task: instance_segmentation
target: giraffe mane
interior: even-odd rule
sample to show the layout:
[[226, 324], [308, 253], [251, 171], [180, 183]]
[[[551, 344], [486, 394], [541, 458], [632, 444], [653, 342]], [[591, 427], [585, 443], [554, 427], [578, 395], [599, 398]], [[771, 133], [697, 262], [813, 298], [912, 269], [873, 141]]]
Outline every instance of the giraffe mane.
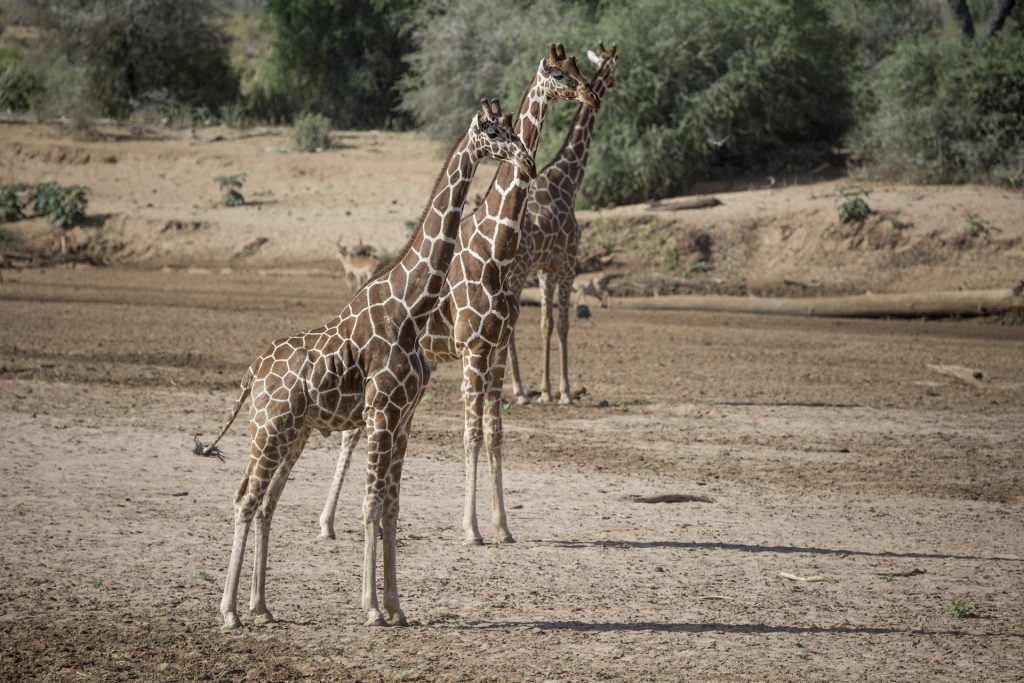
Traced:
[[411, 248], [416, 239], [422, 232], [424, 223], [434, 199], [435, 191], [446, 174], [450, 163], [456, 152], [462, 145], [468, 135], [467, 131], [458, 139], [449, 152], [432, 186], [431, 194], [417, 222], [417, 227], [410, 235], [405, 244], [391, 262], [380, 267], [357, 292], [358, 293], [380, 278], [391, 273], [394, 269], [398, 267]]

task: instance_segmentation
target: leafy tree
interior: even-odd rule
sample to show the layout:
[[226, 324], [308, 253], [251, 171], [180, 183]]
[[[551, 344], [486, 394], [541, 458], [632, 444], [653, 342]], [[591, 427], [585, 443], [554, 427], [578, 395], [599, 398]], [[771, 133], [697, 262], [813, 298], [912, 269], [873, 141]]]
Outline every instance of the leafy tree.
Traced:
[[295, 113], [311, 110], [326, 115], [339, 127], [395, 126], [404, 120], [394, 116], [399, 97], [394, 87], [405, 70], [401, 57], [409, 49], [408, 24], [414, 0], [267, 0], [267, 18], [274, 36], [269, 77], [263, 96], [272, 106]]
[[123, 115], [148, 96], [199, 105], [217, 106], [237, 96], [237, 78], [229, 64], [225, 37], [216, 24], [218, 3], [212, 0], [50, 0], [39, 4], [31, 4], [28, 10], [51, 34], [51, 41], [70, 67], [85, 77], [87, 94], [105, 114]]
[[934, 41], [905, 43], [891, 56], [880, 63], [864, 96], [869, 100], [861, 108], [867, 112], [852, 138], [855, 146], [862, 151], [866, 170], [875, 175], [924, 182], [1020, 182], [1024, 164], [1024, 35], [1006, 32], [987, 39], [962, 42]]

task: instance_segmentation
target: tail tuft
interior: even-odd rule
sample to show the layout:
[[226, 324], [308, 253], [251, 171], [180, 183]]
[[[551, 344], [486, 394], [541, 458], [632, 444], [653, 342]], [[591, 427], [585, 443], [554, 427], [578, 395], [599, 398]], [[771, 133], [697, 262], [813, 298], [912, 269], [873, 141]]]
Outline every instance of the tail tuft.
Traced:
[[222, 452], [218, 446], [214, 445], [207, 446], [200, 441], [198, 432], [193, 436], [195, 445], [192, 451], [194, 455], [202, 457], [213, 457], [222, 462], [226, 462]]

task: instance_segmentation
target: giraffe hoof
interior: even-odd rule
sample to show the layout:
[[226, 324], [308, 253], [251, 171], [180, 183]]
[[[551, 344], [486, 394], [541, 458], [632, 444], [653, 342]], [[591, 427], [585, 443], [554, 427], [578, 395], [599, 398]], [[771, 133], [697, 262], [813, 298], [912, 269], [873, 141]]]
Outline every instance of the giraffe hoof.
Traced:
[[318, 538], [321, 540], [334, 540], [336, 537], [335, 532], [332, 530], [327, 531], [325, 530], [320, 533]]
[[559, 402], [562, 405], [573, 405], [574, 403], [573, 398], [569, 397], [563, 395]]
[[500, 543], [503, 544], [511, 544], [516, 543], [515, 538], [509, 532], [505, 532]]
[[220, 629], [223, 631], [231, 631], [240, 628], [241, 623], [237, 615], [233, 613], [226, 613], [224, 616], [224, 622]]
[[409, 625], [407, 620], [403, 612], [399, 610], [397, 613], [392, 615], [388, 622], [390, 626], [402, 627], [406, 627]]
[[550, 395], [545, 393], [543, 393], [536, 399], [538, 403], [547, 404], [552, 402]]
[[516, 403], [519, 405], [529, 405], [530, 401], [528, 397], [524, 395], [516, 395]]
[[383, 627], [388, 625], [387, 621], [383, 617], [378, 611], [371, 611], [367, 620], [363, 625], [370, 627]]
[[253, 624], [259, 624], [259, 625], [275, 623], [275, 619], [272, 614], [268, 611], [265, 611], [254, 614], [252, 617]]
[[477, 537], [475, 538], [468, 538], [462, 541], [462, 545], [467, 546], [483, 546], [483, 541], [482, 537]]

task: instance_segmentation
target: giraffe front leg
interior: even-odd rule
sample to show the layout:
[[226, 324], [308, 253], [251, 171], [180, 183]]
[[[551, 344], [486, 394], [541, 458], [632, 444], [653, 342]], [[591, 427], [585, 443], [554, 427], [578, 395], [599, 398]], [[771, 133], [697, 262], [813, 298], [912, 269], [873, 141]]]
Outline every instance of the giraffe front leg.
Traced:
[[541, 384], [541, 392], [538, 402], [545, 403], [551, 402], [550, 362], [550, 353], [553, 316], [552, 300], [553, 290], [553, 284], [544, 271], [539, 271], [538, 276], [541, 293], [541, 332], [543, 348], [543, 372]]
[[320, 539], [332, 539], [336, 537], [334, 526], [336, 508], [343, 482], [351, 462], [351, 458], [364, 430], [360, 428], [343, 432], [341, 451], [330, 490], [323, 510], [319, 520], [321, 530]]
[[568, 361], [568, 336], [570, 321], [570, 312], [572, 277], [572, 270], [562, 275], [558, 284], [558, 301], [559, 305], [558, 338], [560, 352], [561, 368], [560, 393], [560, 403], [564, 405], [571, 405], [573, 401], [569, 380]]
[[389, 466], [386, 471], [387, 482], [384, 491], [385, 496], [381, 526], [383, 551], [383, 607], [388, 616], [388, 624], [395, 626], [407, 626], [408, 622], [400, 607], [397, 583], [397, 523], [400, 505], [400, 489], [402, 468], [408, 439], [409, 423], [399, 430], [395, 438]]
[[366, 626], [384, 626], [386, 622], [379, 608], [376, 592], [376, 551], [377, 531], [380, 521], [382, 501], [368, 491], [363, 507], [364, 517], [364, 554], [362, 592], [362, 606], [367, 615]]
[[513, 393], [516, 399], [517, 404], [521, 405], [525, 405], [529, 404], [529, 398], [522, 384], [515, 341], [515, 331], [513, 330], [508, 343], [508, 359], [511, 366], [513, 383]]
[[508, 528], [503, 496], [502, 465], [502, 446], [503, 438], [501, 414], [502, 410], [502, 402], [501, 398], [504, 370], [504, 353], [499, 352], [495, 367], [491, 370], [486, 400], [483, 426], [486, 450], [488, 455], [491, 513], [496, 539], [503, 543], [514, 543], [515, 539]]
[[484, 379], [486, 370], [482, 368], [482, 358], [478, 356], [470, 356], [464, 362], [464, 371], [463, 392], [465, 403], [464, 441], [465, 463], [465, 496], [463, 521], [464, 535], [464, 545], [482, 545], [483, 540], [478, 527], [476, 513], [476, 483], [478, 458], [483, 436], [482, 421], [484, 409]]
[[382, 522], [385, 499], [385, 490], [394, 437], [388, 426], [386, 413], [373, 407], [372, 394], [366, 398], [365, 421], [367, 432], [367, 465], [366, 486], [363, 504], [364, 538], [364, 552], [362, 594], [362, 606], [367, 615], [366, 626], [387, 626], [379, 605], [376, 590], [376, 554], [377, 532]]

